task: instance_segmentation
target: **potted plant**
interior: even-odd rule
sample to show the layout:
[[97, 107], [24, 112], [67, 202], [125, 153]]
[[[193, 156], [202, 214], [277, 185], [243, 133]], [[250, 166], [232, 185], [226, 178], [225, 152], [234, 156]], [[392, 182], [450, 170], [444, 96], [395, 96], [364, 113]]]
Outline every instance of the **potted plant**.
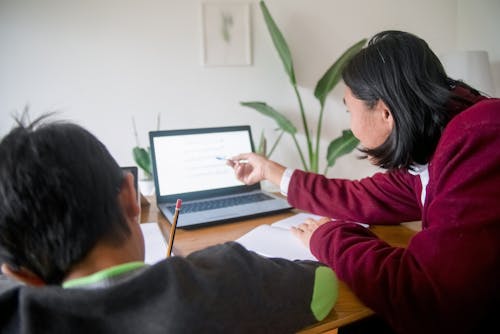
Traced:
[[143, 171], [146, 180], [151, 180], [152, 178], [151, 160], [150, 155], [150, 149], [148, 146], [147, 149], [143, 148], [144, 147], [135, 146], [132, 151], [134, 160], [139, 168]]
[[[260, 7], [267, 27], [275, 47], [281, 59], [297, 98], [307, 145], [307, 157], [304, 156], [303, 150], [296, 137], [297, 127], [282, 114], [264, 102], [255, 101], [249, 102], [240, 102], [243, 106], [251, 108], [275, 120], [281, 132], [270, 151], [266, 152], [267, 142], [262, 132], [257, 152], [270, 157], [284, 133], [288, 133], [292, 138], [299, 154], [304, 170], [318, 173], [319, 169], [319, 155], [323, 113], [327, 96], [340, 81], [342, 69], [352, 56], [356, 54], [366, 43], [366, 39], [362, 39], [344, 52], [330, 67], [316, 84], [314, 95], [319, 101], [320, 107], [315, 140], [313, 141], [307, 117], [297, 85], [291, 54], [287, 43], [264, 2], [260, 0]], [[325, 175], [328, 168], [334, 165], [337, 158], [354, 150], [359, 143], [350, 130], [343, 130], [342, 135], [331, 141], [328, 147], [326, 156], [327, 164], [324, 171]]]
[[[136, 146], [132, 150], [133, 158], [138, 167], [142, 170], [144, 177], [145, 181], [152, 181], [152, 167], [150, 147], [141, 147], [139, 141], [135, 119], [136, 118], [132, 117], [133, 128], [136, 141]], [[159, 129], [160, 123], [160, 113], [157, 116], [157, 130]]]

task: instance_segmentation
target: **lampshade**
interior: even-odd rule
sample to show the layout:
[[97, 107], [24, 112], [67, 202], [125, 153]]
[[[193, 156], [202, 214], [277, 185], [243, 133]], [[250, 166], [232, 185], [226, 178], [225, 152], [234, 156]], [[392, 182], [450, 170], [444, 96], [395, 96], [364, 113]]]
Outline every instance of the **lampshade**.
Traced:
[[456, 51], [445, 54], [440, 58], [448, 76], [457, 80], [461, 80], [480, 91], [493, 96], [494, 94], [494, 85], [487, 51]]

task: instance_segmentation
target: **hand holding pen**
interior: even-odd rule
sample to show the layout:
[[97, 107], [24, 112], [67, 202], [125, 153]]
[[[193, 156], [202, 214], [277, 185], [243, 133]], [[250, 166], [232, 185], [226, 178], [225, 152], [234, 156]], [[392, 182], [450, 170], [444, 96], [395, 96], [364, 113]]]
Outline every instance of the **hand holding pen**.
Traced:
[[254, 153], [245, 153], [237, 155], [226, 160], [226, 164], [233, 168], [236, 178], [244, 183], [248, 185], [254, 184], [263, 180], [264, 179], [263, 175], [262, 168], [267, 160], [266, 158]]
[[[264, 180], [268, 180], [278, 186], [280, 185], [281, 179], [286, 168], [283, 166], [261, 155], [254, 153], [243, 153], [230, 158], [226, 163], [233, 168], [237, 179], [248, 185], [251, 185]], [[244, 163], [240, 161], [246, 161]]]

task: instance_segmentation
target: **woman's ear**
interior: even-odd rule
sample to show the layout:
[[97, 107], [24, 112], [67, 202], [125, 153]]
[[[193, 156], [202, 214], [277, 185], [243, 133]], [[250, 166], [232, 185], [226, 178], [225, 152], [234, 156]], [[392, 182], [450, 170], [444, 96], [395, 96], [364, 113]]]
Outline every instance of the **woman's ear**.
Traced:
[[135, 183], [134, 176], [128, 172], [124, 174], [124, 175], [119, 195], [119, 200], [122, 207], [126, 216], [130, 218], [136, 218], [140, 213], [140, 208], [138, 204], [137, 198], [137, 194], [135, 188], [134, 181]]
[[35, 274], [31, 271], [23, 267], [16, 269], [5, 263], [1, 264], [1, 271], [7, 276], [13, 279], [24, 283], [28, 285], [34, 286], [38, 286], [38, 287], [46, 285], [46, 284], [39, 276]]
[[394, 127], [394, 119], [391, 112], [389, 108], [381, 98], [377, 102], [376, 107], [375, 107], [378, 113], [379, 112], [381, 120], [385, 124], [386, 128], [391, 132]]

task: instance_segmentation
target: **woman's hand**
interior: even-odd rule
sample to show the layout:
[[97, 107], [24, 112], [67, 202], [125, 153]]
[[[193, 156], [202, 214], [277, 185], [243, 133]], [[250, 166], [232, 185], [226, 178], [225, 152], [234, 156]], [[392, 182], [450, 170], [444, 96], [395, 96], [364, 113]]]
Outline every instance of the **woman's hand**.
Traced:
[[281, 183], [281, 178], [285, 169], [286, 168], [256, 153], [243, 153], [230, 158], [227, 162], [227, 165], [231, 166], [234, 170], [237, 179], [248, 185], [254, 184], [263, 180], [267, 180], [277, 185]]
[[267, 159], [260, 155], [253, 153], [245, 153], [232, 157], [227, 162], [227, 164], [232, 167], [235, 172], [235, 175], [237, 179], [248, 185], [251, 185], [261, 181], [265, 178], [263, 169]]
[[309, 218], [303, 223], [295, 227], [291, 227], [292, 234], [298, 238], [308, 249], [309, 247], [310, 240], [312, 235], [317, 228], [322, 225], [332, 220], [327, 217], [323, 217], [318, 220], [313, 219]]

